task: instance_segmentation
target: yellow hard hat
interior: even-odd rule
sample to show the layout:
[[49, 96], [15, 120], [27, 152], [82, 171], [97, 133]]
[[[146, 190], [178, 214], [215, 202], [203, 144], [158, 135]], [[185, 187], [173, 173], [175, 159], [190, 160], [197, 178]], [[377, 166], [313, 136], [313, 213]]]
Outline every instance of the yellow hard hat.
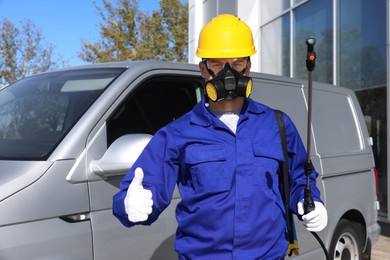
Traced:
[[255, 46], [254, 46], [252, 33], [248, 25], [243, 22], [236, 16], [229, 14], [223, 14], [214, 18], [207, 24], [203, 28], [200, 33], [196, 56], [203, 58], [231, 58], [248, 57], [256, 53]]

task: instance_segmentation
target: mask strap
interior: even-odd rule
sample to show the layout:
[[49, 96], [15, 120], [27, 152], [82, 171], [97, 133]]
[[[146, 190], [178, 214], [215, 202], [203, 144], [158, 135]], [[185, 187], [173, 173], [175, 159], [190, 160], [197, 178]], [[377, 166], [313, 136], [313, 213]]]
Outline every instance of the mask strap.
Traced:
[[245, 68], [240, 72], [241, 76], [243, 76], [247, 68], [247, 66], [250, 61], [250, 57], [248, 55], [247, 60], [247, 64]]
[[211, 76], [212, 77], [214, 78], [216, 75], [208, 66], [207, 59], [203, 58], [205, 59], [202, 59], [202, 61], [205, 65], [208, 72]]

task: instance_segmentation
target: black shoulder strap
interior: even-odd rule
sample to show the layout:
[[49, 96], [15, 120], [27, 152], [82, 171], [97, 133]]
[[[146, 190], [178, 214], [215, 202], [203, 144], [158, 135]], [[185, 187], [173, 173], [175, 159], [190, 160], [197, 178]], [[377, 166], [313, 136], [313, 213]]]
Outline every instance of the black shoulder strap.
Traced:
[[288, 169], [288, 159], [287, 146], [285, 126], [283, 113], [278, 110], [274, 110], [275, 114], [278, 124], [281, 142], [283, 151], [284, 159], [281, 165], [280, 169], [282, 176], [283, 198], [284, 203], [286, 211], [287, 219], [286, 221], [287, 223], [288, 238], [290, 243], [294, 243], [294, 237], [293, 222], [292, 213], [290, 209], [290, 181]]

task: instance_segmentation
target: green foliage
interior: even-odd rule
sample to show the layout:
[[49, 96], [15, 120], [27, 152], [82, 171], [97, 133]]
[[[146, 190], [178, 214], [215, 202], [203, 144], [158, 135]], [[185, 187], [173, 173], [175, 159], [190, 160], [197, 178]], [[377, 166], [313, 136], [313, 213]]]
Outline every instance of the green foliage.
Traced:
[[21, 78], [51, 69], [57, 67], [59, 63], [53, 61], [52, 56], [54, 46], [50, 44], [44, 44], [44, 38], [41, 33], [31, 21], [27, 20], [21, 22], [20, 28], [17, 27], [5, 17], [0, 20], [0, 84], [9, 84]]
[[100, 25], [100, 40], [93, 43], [82, 40], [82, 51], [78, 54], [82, 60], [95, 63], [113, 61], [142, 60], [162, 60], [187, 61], [188, 35], [188, 11], [187, 4], [183, 4], [178, 0], [160, 0], [160, 10], [153, 10], [151, 15], [141, 12], [139, 8], [139, 4], [137, 0], [117, 0], [112, 3], [113, 1], [103, 0], [103, 7], [100, 7], [94, 2], [96, 8], [102, 19]]
[[183, 5], [179, 0], [160, 0], [162, 18], [166, 26], [169, 38], [172, 38], [171, 44], [173, 45], [172, 48], [175, 61], [187, 61], [188, 51], [188, 9], [187, 5]]

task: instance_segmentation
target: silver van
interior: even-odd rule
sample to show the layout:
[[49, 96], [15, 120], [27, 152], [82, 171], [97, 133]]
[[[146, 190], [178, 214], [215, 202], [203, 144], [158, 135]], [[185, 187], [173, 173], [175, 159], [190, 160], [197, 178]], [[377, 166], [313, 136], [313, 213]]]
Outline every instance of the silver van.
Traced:
[[[152, 136], [158, 129], [190, 110], [203, 97], [203, 80], [196, 65], [165, 62], [127, 62], [89, 65], [49, 72], [23, 79], [0, 90], [0, 259], [12, 260], [29, 259], [175, 259], [174, 242], [176, 225], [175, 208], [180, 198], [177, 190], [170, 205], [153, 225], [126, 229], [112, 214], [112, 196], [119, 190], [119, 182]], [[377, 220], [376, 178], [370, 140], [361, 110], [353, 92], [347, 89], [319, 83], [313, 83], [312, 160], [319, 174], [318, 183], [329, 214], [328, 226], [319, 235], [334, 259], [362, 259], [363, 255], [370, 255], [371, 247], [379, 238], [380, 230]], [[307, 106], [306, 98], [307, 92], [306, 82], [294, 79], [257, 73], [250, 73], [255, 83], [251, 98], [270, 106], [285, 111], [295, 123], [303, 140], [306, 140]], [[320, 245], [296, 218], [297, 235], [299, 240], [300, 255], [294, 259], [326, 259]]]

